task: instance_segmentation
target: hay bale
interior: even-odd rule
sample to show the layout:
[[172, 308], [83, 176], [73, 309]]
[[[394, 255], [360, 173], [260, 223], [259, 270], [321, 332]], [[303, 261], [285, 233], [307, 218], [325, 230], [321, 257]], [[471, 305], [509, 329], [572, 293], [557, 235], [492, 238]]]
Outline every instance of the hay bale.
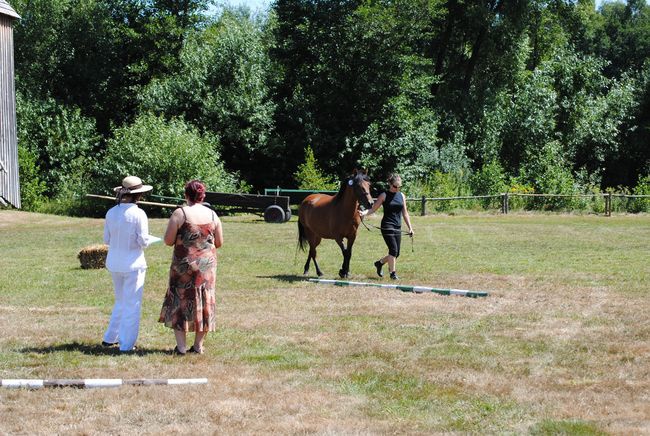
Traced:
[[78, 255], [79, 261], [80, 259], [81, 268], [86, 269], [97, 269], [105, 267], [106, 259], [108, 251], [108, 245], [104, 244], [97, 244], [89, 246], [83, 248], [79, 251]]

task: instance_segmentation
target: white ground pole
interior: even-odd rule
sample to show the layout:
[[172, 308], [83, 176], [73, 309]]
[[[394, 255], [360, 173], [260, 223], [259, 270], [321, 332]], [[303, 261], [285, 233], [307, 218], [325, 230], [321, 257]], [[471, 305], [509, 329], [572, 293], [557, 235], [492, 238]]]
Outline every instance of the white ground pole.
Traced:
[[209, 383], [207, 378], [189, 378], [185, 379], [52, 379], [48, 380], [28, 379], [1, 379], [0, 383], [3, 388], [19, 388], [38, 389], [52, 387], [98, 388], [114, 388], [126, 385], [137, 386], [166, 385], [200, 385]]
[[456, 295], [474, 298], [481, 297], [486, 297], [490, 294], [488, 292], [438, 288], [419, 286], [392, 284], [372, 283], [321, 279], [308, 279], [309, 282], [334, 285], [339, 286], [364, 286], [397, 289], [406, 292], [422, 293], [426, 292], [430, 292], [442, 295]]

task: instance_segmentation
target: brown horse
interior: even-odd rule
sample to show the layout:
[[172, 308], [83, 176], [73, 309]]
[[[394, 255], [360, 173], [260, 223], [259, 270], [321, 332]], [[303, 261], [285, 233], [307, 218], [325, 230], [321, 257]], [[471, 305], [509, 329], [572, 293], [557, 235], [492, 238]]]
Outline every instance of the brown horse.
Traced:
[[[334, 196], [323, 194], [311, 194], [303, 200], [299, 208], [299, 218], [298, 223], [300, 248], [305, 251], [305, 242], [309, 242], [309, 253], [304, 268], [304, 274], [308, 274], [310, 260], [313, 260], [318, 276], [324, 275], [316, 262], [316, 248], [320, 243], [322, 239], [334, 239], [341, 249], [343, 256], [343, 263], [339, 273], [340, 278], [348, 277], [352, 249], [361, 219], [358, 213], [358, 208], [360, 203], [366, 208], [370, 208], [373, 202], [370, 192], [370, 184], [369, 179], [365, 172], [355, 170], [353, 174], [342, 182], [338, 193]], [[343, 239], [347, 239], [347, 248], [343, 243]]]

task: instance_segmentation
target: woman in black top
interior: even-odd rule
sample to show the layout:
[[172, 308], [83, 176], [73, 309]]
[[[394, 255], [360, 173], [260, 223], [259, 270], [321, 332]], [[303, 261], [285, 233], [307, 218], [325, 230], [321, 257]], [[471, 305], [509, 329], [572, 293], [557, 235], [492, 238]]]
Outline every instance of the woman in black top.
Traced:
[[401, 239], [401, 222], [403, 217], [409, 229], [409, 236], [413, 237], [413, 231], [404, 194], [400, 191], [402, 183], [400, 176], [396, 174], [392, 174], [388, 180], [389, 186], [389, 190], [380, 194], [371, 209], [360, 212], [361, 217], [374, 213], [382, 204], [384, 213], [381, 223], [381, 229], [382, 235], [388, 248], [388, 254], [374, 263], [378, 276], [383, 277], [382, 269], [384, 264], [388, 263], [390, 275], [391, 279], [398, 279], [396, 272], [396, 260], [400, 253]]

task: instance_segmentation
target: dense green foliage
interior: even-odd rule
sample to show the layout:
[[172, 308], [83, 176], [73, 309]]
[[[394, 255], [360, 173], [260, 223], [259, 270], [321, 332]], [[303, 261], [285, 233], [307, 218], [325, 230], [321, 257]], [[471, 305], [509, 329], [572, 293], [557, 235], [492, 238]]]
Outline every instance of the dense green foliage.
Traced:
[[[24, 168], [23, 190], [36, 179], [46, 183], [45, 197], [56, 201], [90, 188], [83, 182], [119, 176], [126, 167], [111, 167], [115, 162], [100, 158], [115, 144], [115, 139], [152, 113], [161, 118], [146, 118], [149, 128], [161, 128], [160, 138], [180, 124], [192, 135], [210, 142], [223, 165], [215, 167], [215, 173], [230, 181], [219, 189], [249, 186], [258, 191], [270, 186], [297, 187], [304, 181], [294, 177], [308, 165], [336, 178], [364, 166], [376, 182], [395, 170], [403, 176], [408, 195], [476, 195], [508, 191], [564, 194], [608, 191], [632, 193], [643, 189], [643, 177], [650, 173], [650, 7], [642, 0], [607, 2], [597, 10], [593, 0], [274, 0], [267, 15], [258, 16], [245, 9], [209, 8], [210, 0], [17, 0], [11, 3], [22, 17], [15, 25], [16, 82], [19, 93], [18, 116], [21, 144], [34, 158], [34, 166]], [[149, 163], [150, 182], [170, 192], [169, 163]], [[201, 148], [202, 165], [216, 165], [214, 155]], [[304, 161], [304, 150], [309, 145], [315, 161]], [[563, 201], [549, 208], [580, 207]], [[89, 158], [98, 165], [85, 165]]]
[[202, 135], [193, 127], [178, 119], [168, 121], [150, 114], [145, 114], [136, 119], [134, 123], [116, 130], [114, 138], [110, 139], [96, 171], [98, 175], [93, 184], [95, 192], [108, 191], [112, 195], [112, 187], [119, 186], [124, 174], [138, 174], [147, 184], [155, 184], [155, 195], [177, 197], [183, 197], [183, 188], [186, 181], [196, 178], [201, 179], [209, 190], [218, 191], [233, 191], [236, 186], [235, 178], [224, 170], [217, 151], [219, 147], [217, 139], [208, 134]]
[[274, 157], [270, 146], [273, 104], [269, 97], [268, 82], [269, 62], [262, 39], [262, 33], [245, 17], [226, 13], [202, 32], [192, 34], [187, 40], [181, 52], [177, 72], [164, 78], [154, 80], [147, 88], [142, 98], [142, 107], [168, 117], [181, 116], [201, 129], [217, 136], [223, 148], [223, 156], [229, 168], [238, 170], [247, 181], [260, 185], [272, 174], [267, 166], [260, 166], [261, 161]]
[[180, 49], [187, 34], [205, 20], [199, 13], [207, 4], [207, 0], [12, 0], [12, 6], [23, 18], [16, 23], [15, 40], [17, 87], [40, 97], [52, 97], [64, 103], [79, 106], [85, 115], [95, 118], [99, 131], [108, 136], [113, 124], [121, 124], [135, 117], [138, 93], [151, 79], [168, 73], [176, 68]]
[[39, 179], [39, 171], [36, 162], [36, 156], [23, 146], [18, 146], [18, 163], [20, 170], [21, 204], [26, 210], [35, 210], [45, 199], [44, 193], [46, 190], [45, 182]]
[[[19, 145], [34, 157], [34, 165], [29, 165], [24, 168], [26, 179], [22, 182], [29, 184], [38, 179], [44, 183], [45, 189], [43, 193], [48, 197], [57, 200], [83, 193], [91, 174], [91, 156], [97, 151], [100, 138], [96, 131], [94, 122], [91, 118], [83, 116], [78, 108], [60, 103], [52, 98], [41, 100], [23, 97], [19, 92], [17, 98], [18, 138]], [[36, 169], [38, 174], [30, 175]]]

